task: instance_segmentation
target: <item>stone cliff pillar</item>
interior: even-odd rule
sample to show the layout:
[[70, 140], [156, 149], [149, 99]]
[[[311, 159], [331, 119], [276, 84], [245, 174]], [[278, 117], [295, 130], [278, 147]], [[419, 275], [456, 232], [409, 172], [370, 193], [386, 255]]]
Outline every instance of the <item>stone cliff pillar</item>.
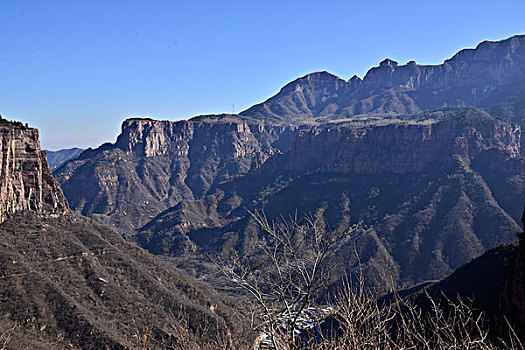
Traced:
[[2, 119], [0, 123], [0, 222], [4, 221], [9, 215], [23, 211], [31, 211], [39, 213], [59, 214], [68, 211], [68, 205], [59, 185], [55, 182], [45, 156], [45, 152], [40, 149], [38, 130], [15, 122], [8, 122]]

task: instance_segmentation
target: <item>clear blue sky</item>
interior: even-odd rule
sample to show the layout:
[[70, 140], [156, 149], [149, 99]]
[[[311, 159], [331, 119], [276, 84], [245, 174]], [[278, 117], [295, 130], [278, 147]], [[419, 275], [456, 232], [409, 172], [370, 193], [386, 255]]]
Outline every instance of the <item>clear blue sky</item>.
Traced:
[[125, 117], [138, 115], [171, 120], [185, 119], [201, 114], [232, 112], [232, 103], [238, 112], [273, 95], [287, 82], [313, 71], [326, 70], [346, 79], [357, 73], [361, 78], [368, 69], [388, 57], [403, 63], [413, 59], [422, 64], [438, 64], [462, 48], [473, 47], [483, 40], [497, 40], [525, 33], [525, 0], [478, 1], [360, 1], [272, 1], [222, 1], [44, 0], [0, 0], [0, 114], [9, 119], [20, 120], [40, 129], [42, 147], [52, 149], [95, 146], [115, 139]]

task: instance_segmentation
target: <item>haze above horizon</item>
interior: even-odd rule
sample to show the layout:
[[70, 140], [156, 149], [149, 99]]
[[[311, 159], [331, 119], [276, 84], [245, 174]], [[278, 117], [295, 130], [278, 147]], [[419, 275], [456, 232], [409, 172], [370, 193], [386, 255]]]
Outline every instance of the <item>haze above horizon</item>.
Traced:
[[44, 2], [0, 0], [0, 82], [0, 114], [7, 119], [23, 121], [39, 129], [43, 148], [96, 147], [104, 142], [114, 142], [124, 118], [135, 116], [174, 120], [185, 119], [198, 115], [239, 112], [274, 95], [285, 84], [308, 73], [326, 70], [347, 80], [355, 74], [363, 77], [367, 70], [388, 57], [403, 64], [414, 59], [418, 64], [439, 64], [464, 48], [471, 48], [485, 40], [499, 40], [524, 33], [523, 16], [525, 5], [524, 1], [442, 1], [434, 4], [412, 1], [395, 3], [384, 1], [330, 1], [322, 3], [311, 1], [267, 1], [263, 3], [239, 1], [195, 1], [182, 3], [170, 1], [102, 1], [76, 2], [52, 0]]

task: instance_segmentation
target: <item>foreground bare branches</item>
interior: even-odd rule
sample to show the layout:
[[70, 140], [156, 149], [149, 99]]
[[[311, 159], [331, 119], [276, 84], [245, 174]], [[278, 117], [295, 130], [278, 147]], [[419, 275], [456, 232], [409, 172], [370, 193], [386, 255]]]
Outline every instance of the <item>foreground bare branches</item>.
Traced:
[[320, 295], [327, 294], [326, 286], [330, 272], [329, 257], [341, 240], [361, 231], [361, 226], [353, 226], [344, 232], [329, 231], [321, 216], [313, 216], [298, 220], [283, 220], [279, 223], [269, 222], [263, 213], [255, 213], [251, 216], [264, 234], [257, 245], [261, 253], [258, 257], [234, 257], [227, 260], [213, 259], [227, 278], [253, 298], [256, 306], [253, 311], [253, 328], [262, 333], [254, 345], [255, 349], [271, 348], [281, 350], [304, 349], [396, 350], [413, 349], [435, 350], [464, 349], [524, 349], [517, 338], [510, 330], [507, 343], [491, 337], [481, 311], [475, 310], [466, 303], [461, 301], [444, 306], [431, 300], [430, 310], [423, 311], [409, 300], [404, 300], [394, 296], [383, 301], [380, 297], [384, 290], [378, 286], [377, 291], [365, 287], [362, 275], [355, 280], [344, 281], [341, 288], [324, 302]]
[[403, 300], [395, 297], [391, 302], [379, 302], [377, 296], [359, 286], [355, 287], [346, 283], [334, 300], [336, 310], [335, 317], [339, 323], [337, 336], [327, 340], [321, 347], [317, 346], [311, 347], [327, 349], [378, 349], [393, 350], [416, 349], [430, 350], [469, 349], [475, 350], [490, 349], [523, 349], [516, 336], [510, 335], [506, 343], [499, 339], [492, 339], [488, 328], [484, 321], [484, 314], [480, 310], [476, 310], [468, 303], [461, 300], [455, 303], [448, 300], [448, 305], [440, 305], [434, 301], [427, 295], [431, 303], [431, 309], [425, 312], [408, 300]]

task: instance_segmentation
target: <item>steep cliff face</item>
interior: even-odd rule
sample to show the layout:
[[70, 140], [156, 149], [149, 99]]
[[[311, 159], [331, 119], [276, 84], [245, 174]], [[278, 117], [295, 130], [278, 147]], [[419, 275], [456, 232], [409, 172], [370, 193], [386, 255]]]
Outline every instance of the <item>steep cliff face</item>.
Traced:
[[80, 158], [69, 163], [55, 174], [56, 178], [60, 182], [73, 209], [128, 232], [140, 227], [164, 210], [182, 201], [200, 198], [218, 183], [232, 179], [260, 166], [272, 155], [288, 149], [297, 131], [293, 128], [252, 121], [235, 116], [206, 116], [178, 122], [132, 119], [126, 120], [122, 126], [122, 132], [114, 145], [106, 144], [97, 149], [84, 152]]
[[37, 129], [25, 127], [14, 123], [2, 123], [0, 129], [0, 222], [4, 221], [9, 215], [22, 211], [33, 211], [37, 213], [54, 214], [68, 212], [68, 205], [59, 186], [55, 183], [48, 165], [45, 153], [40, 148]]
[[370, 69], [362, 80], [354, 76], [347, 82], [327, 72], [309, 74], [288, 84], [276, 95], [261, 104], [255, 105], [240, 114], [270, 120], [298, 124], [313, 124], [349, 118], [358, 118], [367, 115], [396, 114], [407, 114], [453, 106], [477, 106], [489, 108], [504, 116], [516, 118], [525, 124], [525, 109], [521, 100], [525, 91], [525, 36], [517, 36], [498, 42], [483, 42], [474, 49], [462, 50], [440, 65], [419, 65], [412, 61], [403, 66], [390, 59], [385, 59], [376, 67]]
[[[272, 145], [288, 128], [282, 126], [255, 122], [250, 123], [236, 116], [226, 117], [203, 117], [175, 122], [146, 119], [129, 119], [123, 122], [122, 131], [114, 145], [129, 154], [148, 157], [167, 155], [179, 157], [191, 157], [191, 152], [200, 151], [204, 156], [209, 147], [214, 147], [213, 152], [223, 152], [234, 158], [250, 157], [257, 153], [267, 151]], [[193, 143], [198, 144], [202, 150], [192, 150]]]
[[[295, 143], [287, 153], [274, 158], [266, 167], [272, 166], [277, 170], [301, 172], [316, 170], [335, 172], [363, 174], [420, 172], [431, 168], [435, 170], [449, 167], [458, 157], [468, 163], [479, 154], [490, 149], [495, 149], [506, 154], [510, 158], [519, 158], [521, 151], [521, 129], [519, 125], [501, 122], [480, 111], [466, 110], [457, 113], [465, 116], [457, 116], [460, 120], [448, 120], [444, 113], [429, 114], [430, 118], [416, 122], [398, 123], [382, 126], [352, 128], [346, 127], [329, 127], [302, 132]], [[480, 123], [468, 121], [469, 116], [487, 119]]]

